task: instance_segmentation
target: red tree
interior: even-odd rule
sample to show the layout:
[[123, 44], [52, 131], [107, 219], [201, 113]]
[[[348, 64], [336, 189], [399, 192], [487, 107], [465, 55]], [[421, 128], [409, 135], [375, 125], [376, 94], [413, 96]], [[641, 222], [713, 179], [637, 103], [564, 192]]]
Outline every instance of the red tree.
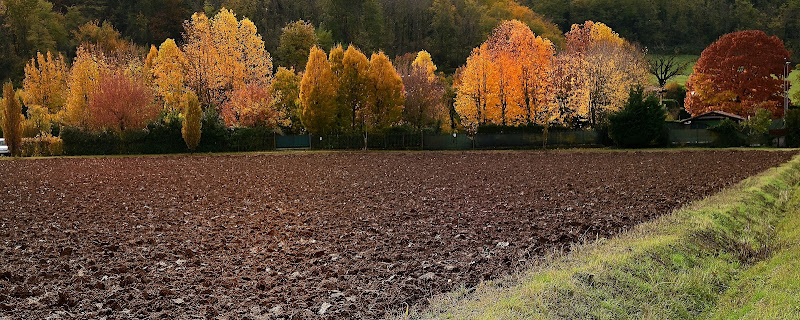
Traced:
[[117, 72], [101, 76], [100, 86], [91, 96], [88, 107], [92, 126], [98, 129], [111, 129], [119, 132], [144, 128], [148, 122], [156, 118], [161, 110], [160, 106], [154, 103], [153, 91], [142, 82], [128, 77], [121, 73]]
[[770, 37], [762, 31], [741, 31], [725, 35], [705, 49], [697, 63], [687, 85], [686, 109], [692, 116], [715, 110], [728, 112], [746, 117], [755, 114], [758, 109], [767, 109], [776, 117], [782, 116], [784, 110], [779, 107], [783, 100], [782, 81], [781, 76], [785, 62], [790, 56], [782, 40], [774, 36]]

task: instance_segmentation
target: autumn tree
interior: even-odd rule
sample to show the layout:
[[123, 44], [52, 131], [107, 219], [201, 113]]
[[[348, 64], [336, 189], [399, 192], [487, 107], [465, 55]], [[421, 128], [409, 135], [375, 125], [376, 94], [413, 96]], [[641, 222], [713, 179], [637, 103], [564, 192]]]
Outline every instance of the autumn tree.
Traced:
[[184, 55], [172, 39], [167, 39], [160, 46], [157, 56], [154, 61], [152, 71], [154, 77], [155, 93], [164, 100], [164, 109], [168, 111], [175, 112], [180, 111], [180, 106], [185, 90], [184, 66], [186, 65], [186, 60]]
[[714, 110], [724, 111], [746, 117], [754, 115], [757, 109], [767, 109], [776, 117], [780, 117], [784, 114], [781, 105], [783, 101], [782, 74], [785, 61], [789, 58], [789, 53], [785, 48], [782, 40], [774, 36], [770, 37], [762, 31], [751, 30], [726, 34], [703, 51], [687, 83], [686, 110], [693, 115], [697, 115]]
[[648, 82], [648, 64], [644, 57], [643, 50], [627, 42], [605, 24], [588, 21], [583, 24], [573, 25], [571, 29], [566, 35], [566, 54], [572, 55], [574, 59], [581, 59], [584, 69], [576, 72], [585, 72], [587, 76], [588, 106], [588, 119], [592, 126], [596, 126], [603, 122], [607, 114], [621, 109], [626, 102], [631, 89], [637, 86], [642, 86]]
[[413, 61], [396, 65], [399, 74], [401, 75], [405, 88], [405, 103], [403, 111], [403, 118], [404, 122], [408, 123], [419, 129], [426, 127], [436, 127], [441, 125], [448, 117], [448, 110], [445, 104], [444, 95], [445, 89], [441, 79], [435, 74], [436, 66], [432, 61], [430, 54], [425, 51], [421, 51], [414, 57]]
[[150, 49], [145, 59], [143, 72], [144, 76], [145, 82], [148, 86], [154, 86], [155, 77], [154, 72], [155, 61], [158, 57], [158, 50], [155, 45], [151, 45]]
[[503, 21], [493, 32], [486, 42], [474, 50], [472, 55], [467, 59], [467, 64], [459, 73], [456, 107], [465, 124], [474, 129], [479, 125], [490, 123], [509, 125], [541, 123], [547, 124], [553, 116], [551, 81], [552, 63], [554, 48], [552, 42], [535, 35], [522, 21]]
[[91, 95], [96, 91], [99, 85], [101, 74], [109, 71], [109, 65], [105, 57], [102, 53], [94, 51], [82, 46], [77, 49], [77, 55], [73, 62], [70, 72], [67, 86], [69, 91], [67, 97], [66, 105], [63, 113], [59, 116], [65, 124], [77, 127], [85, 128], [89, 126], [89, 121], [90, 117], [88, 107]]
[[293, 69], [288, 69], [283, 67], [279, 67], [269, 88], [269, 94], [273, 97], [275, 108], [278, 112], [288, 116], [288, 129], [294, 133], [300, 133], [303, 129], [301, 119], [300, 121], [301, 105], [299, 96], [301, 76], [296, 74]]
[[455, 108], [461, 119], [461, 123], [471, 131], [475, 132], [478, 126], [488, 123], [489, 116], [488, 115], [490, 109], [494, 108], [494, 104], [489, 99], [493, 99], [494, 85], [494, 81], [490, 81], [494, 76], [495, 68], [492, 67], [492, 63], [490, 57], [486, 52], [486, 45], [474, 49], [467, 61], [466, 65], [457, 70], [454, 85], [457, 89], [457, 94], [455, 104]]
[[557, 114], [559, 118], [560, 122], [574, 125], [582, 119], [589, 119], [589, 96], [588, 76], [584, 71], [586, 68], [586, 62], [579, 56], [562, 52], [554, 57], [553, 68], [551, 75], [552, 92]]
[[222, 106], [221, 114], [227, 125], [234, 127], [264, 127], [275, 128], [289, 125], [289, 115], [276, 107], [274, 98], [270, 93], [269, 89], [255, 84], [250, 85], [232, 92], [230, 99]]
[[269, 54], [264, 47], [264, 42], [253, 23], [248, 19], [238, 20], [233, 12], [223, 8], [211, 20], [203, 13], [195, 13], [185, 25], [184, 44], [183, 51], [186, 58], [186, 79], [190, 88], [197, 92], [204, 104], [219, 104], [225, 100], [230, 92], [244, 87], [249, 84], [254, 84], [266, 87], [270, 83], [272, 72], [272, 62]]
[[339, 101], [343, 107], [345, 125], [352, 130], [358, 130], [363, 126], [365, 119], [365, 114], [368, 101], [368, 86], [372, 80], [370, 77], [370, 60], [359, 50], [353, 46], [349, 46], [343, 55], [341, 64], [342, 64], [340, 75], [338, 79], [338, 91]]
[[364, 113], [364, 119], [368, 129], [375, 129], [379, 130], [390, 126], [400, 120], [403, 112], [404, 96], [404, 89], [402, 79], [397, 73], [388, 57], [382, 52], [377, 53], [373, 53], [370, 59], [369, 72], [369, 83], [367, 87], [367, 107]]
[[88, 111], [90, 115], [90, 123], [93, 128], [103, 130], [108, 129], [118, 132], [141, 129], [157, 117], [161, 107], [153, 103], [154, 96], [152, 90], [145, 85], [141, 79], [131, 78], [118, 71], [101, 74], [100, 84], [91, 95], [88, 106]]
[[303, 20], [299, 20], [289, 24], [283, 28], [280, 38], [280, 43], [275, 53], [280, 65], [300, 71], [303, 71], [307, 62], [309, 51], [314, 45], [318, 45], [318, 40], [314, 26], [309, 22]]
[[19, 156], [21, 152], [22, 126], [21, 104], [17, 96], [12, 84], [9, 82], [3, 86], [3, 120], [2, 125], [5, 142], [8, 146], [10, 151], [13, 156]]
[[189, 91], [184, 94], [182, 98], [183, 121], [181, 130], [182, 136], [189, 150], [194, 151], [200, 142], [202, 125], [202, 112], [200, 104], [197, 97], [193, 92]]
[[69, 71], [62, 55], [53, 56], [49, 51], [45, 54], [37, 53], [36, 58], [32, 58], [25, 68], [25, 77], [23, 81], [23, 88], [22, 95], [23, 101], [26, 106], [40, 106], [45, 108], [49, 113], [54, 114], [58, 113], [64, 106], [66, 102], [67, 82]]
[[82, 25], [74, 32], [74, 36], [77, 43], [95, 46], [99, 50], [100, 50], [106, 55], [112, 55], [116, 53], [132, 50], [132, 44], [123, 38], [120, 32], [116, 30], [112, 24], [108, 21], [103, 21], [101, 25], [96, 19], [95, 21], [90, 21]]
[[335, 102], [337, 89], [336, 82], [330, 80], [335, 79], [325, 52], [316, 46], [310, 50], [310, 54], [300, 86], [300, 98], [302, 105], [302, 110], [300, 117], [305, 128], [311, 133], [320, 135], [330, 133], [333, 129], [334, 118], [336, 114]]

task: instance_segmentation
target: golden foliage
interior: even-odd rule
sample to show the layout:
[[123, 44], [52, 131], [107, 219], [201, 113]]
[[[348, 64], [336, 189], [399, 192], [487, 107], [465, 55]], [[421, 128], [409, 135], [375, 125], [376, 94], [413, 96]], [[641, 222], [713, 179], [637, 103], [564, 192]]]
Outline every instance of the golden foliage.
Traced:
[[184, 95], [185, 87], [184, 67], [186, 64], [185, 56], [175, 43], [173, 39], [167, 39], [161, 45], [153, 65], [154, 82], [156, 94], [163, 99], [165, 110], [174, 112], [180, 110], [180, 105]]
[[248, 84], [252, 84], [267, 87], [271, 80], [272, 60], [265, 48], [263, 39], [257, 32], [255, 25], [248, 19], [237, 20], [235, 14], [224, 8], [210, 20], [204, 13], [195, 13], [185, 25], [184, 48], [187, 64], [187, 70], [186, 77], [190, 87], [200, 94], [205, 103], [221, 103], [231, 91], [243, 88]]
[[363, 116], [367, 124], [369, 129], [381, 129], [386, 128], [398, 122], [401, 118], [405, 101], [403, 84], [402, 79], [393, 66], [390, 60], [382, 51], [378, 53], [373, 53], [370, 60], [367, 93], [368, 100], [366, 109]]
[[315, 46], [310, 50], [310, 54], [300, 86], [300, 98], [302, 105], [302, 111], [300, 115], [303, 124], [308, 131], [314, 134], [320, 135], [330, 133], [333, 129], [332, 125], [336, 114], [335, 100], [337, 89], [337, 82], [336, 82], [325, 52], [321, 49]]
[[3, 110], [3, 119], [2, 123], [4, 139], [10, 151], [13, 156], [19, 156], [21, 151], [22, 127], [22, 123], [21, 104], [12, 84], [9, 82], [3, 86], [3, 102], [2, 106]]
[[200, 104], [197, 97], [193, 92], [189, 91], [182, 96], [181, 102], [184, 116], [181, 130], [183, 138], [189, 150], [194, 151], [198, 145], [201, 139], [202, 121], [202, 112]]
[[84, 128], [88, 127], [90, 118], [88, 110], [88, 106], [91, 94], [96, 91], [99, 85], [101, 74], [109, 71], [109, 66], [104, 55], [99, 52], [94, 52], [84, 47], [79, 47], [70, 72], [68, 83], [68, 93], [66, 106], [63, 113], [59, 115], [60, 120], [67, 125]]
[[64, 106], [66, 102], [67, 90], [67, 81], [69, 72], [62, 54], [54, 57], [49, 51], [45, 54], [38, 52], [36, 58], [32, 58], [29, 63], [25, 66], [25, 76], [23, 83], [22, 99], [26, 106], [40, 106], [46, 108], [47, 112], [54, 114], [59, 112]]

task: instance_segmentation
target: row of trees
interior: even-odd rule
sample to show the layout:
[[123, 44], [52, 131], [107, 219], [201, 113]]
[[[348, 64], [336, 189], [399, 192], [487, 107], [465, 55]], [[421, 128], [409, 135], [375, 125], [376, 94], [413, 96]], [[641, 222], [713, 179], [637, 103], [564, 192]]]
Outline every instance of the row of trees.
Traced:
[[553, 42], [535, 35], [525, 24], [518, 21], [507, 21], [500, 24], [485, 43], [474, 49], [465, 66], [458, 70], [455, 81], [458, 92], [455, 105], [464, 126], [474, 129], [478, 126], [492, 123], [501, 125], [538, 124], [546, 126], [555, 121], [570, 124], [583, 120], [594, 126], [600, 123], [607, 113], [618, 110], [625, 102], [632, 87], [648, 85], [648, 64], [641, 49], [628, 43], [604, 24], [588, 21], [581, 25], [574, 25], [566, 35], [566, 49], [557, 55]]
[[302, 103], [301, 119], [306, 129], [314, 134], [323, 134], [335, 132], [361, 132], [385, 129], [391, 126], [402, 123], [413, 125], [418, 128], [427, 127], [439, 127], [445, 124], [448, 113], [444, 103], [444, 86], [441, 79], [435, 73], [437, 66], [432, 62], [430, 54], [424, 51], [418, 53], [411, 62], [408, 56], [397, 59], [398, 67], [394, 67], [391, 61], [383, 52], [373, 53], [369, 59], [358, 49], [351, 45], [345, 50], [340, 46], [333, 47], [328, 56], [321, 48], [312, 47], [299, 92]]
[[[20, 97], [24, 104], [23, 135], [45, 135], [62, 126], [119, 132], [140, 129], [155, 120], [185, 122], [184, 136], [190, 149], [198, 138], [200, 118], [206, 117], [217, 122], [217, 114], [228, 127], [268, 127], [296, 133], [308, 131], [317, 134], [382, 130], [399, 124], [420, 128], [464, 128], [474, 132], [480, 125], [548, 125], [555, 124], [600, 126], [609, 114], [622, 108], [632, 88], [643, 87], [650, 82], [644, 50], [626, 41], [605, 24], [588, 21], [572, 27], [565, 35], [562, 51], [557, 43], [532, 31], [528, 23], [518, 20], [502, 21], [482, 45], [473, 49], [464, 66], [457, 70], [451, 88], [427, 51], [397, 57], [394, 62], [383, 52], [372, 53], [370, 59], [354, 45], [333, 47], [328, 54], [320, 45], [320, 34], [309, 22], [297, 21], [284, 28], [278, 49], [284, 62], [299, 69], [280, 67], [274, 76], [272, 58], [255, 24], [247, 18], [238, 19], [233, 12], [224, 8], [211, 18], [198, 12], [185, 22], [182, 41], [167, 39], [157, 48], [153, 45], [146, 55], [108, 25], [89, 25], [85, 33], [93, 35], [77, 48], [71, 67], [62, 55], [41, 52], [27, 63]], [[704, 52], [690, 81], [686, 109], [695, 114], [710, 110], [723, 110], [746, 116], [761, 108], [776, 108], [780, 82], [776, 70], [789, 55], [781, 41], [762, 32], [740, 32], [722, 38]], [[193, 106], [203, 106], [206, 115], [199, 116]], [[724, 86], [734, 82], [733, 90]]]

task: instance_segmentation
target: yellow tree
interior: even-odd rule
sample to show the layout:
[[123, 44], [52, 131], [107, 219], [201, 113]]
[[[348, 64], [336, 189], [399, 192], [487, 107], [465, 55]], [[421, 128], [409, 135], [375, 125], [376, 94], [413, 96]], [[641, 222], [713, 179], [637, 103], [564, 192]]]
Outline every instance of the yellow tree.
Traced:
[[272, 60], [265, 48], [263, 39], [257, 32], [255, 25], [248, 19], [238, 20], [233, 12], [223, 8], [217, 15], [210, 19], [202, 13], [195, 13], [185, 25], [184, 52], [187, 62], [187, 80], [191, 87], [200, 94], [205, 103], [219, 103], [225, 100], [231, 91], [243, 88], [250, 83], [266, 87], [271, 81]]
[[310, 54], [300, 86], [300, 98], [302, 105], [302, 110], [300, 117], [303, 124], [308, 131], [314, 134], [320, 135], [332, 132], [336, 113], [335, 100], [337, 88], [333, 73], [325, 52], [321, 49], [315, 46], [310, 50]]
[[181, 102], [184, 96], [185, 87], [184, 68], [186, 64], [185, 56], [177, 46], [173, 39], [167, 39], [161, 45], [156, 58], [153, 64], [153, 71], [155, 88], [156, 94], [164, 100], [164, 109], [170, 112], [180, 112], [180, 108]]
[[343, 63], [344, 55], [344, 48], [338, 44], [332, 48], [329, 54], [329, 58], [328, 59], [333, 75], [336, 79], [336, 82], [341, 77], [344, 69]]
[[275, 100], [275, 108], [282, 114], [286, 115], [289, 121], [288, 128], [291, 132], [300, 133], [302, 129], [302, 124], [300, 119], [301, 107], [301, 103], [299, 99], [299, 95], [301, 76], [296, 74], [293, 69], [288, 69], [283, 67], [279, 67], [269, 88], [269, 93]]
[[438, 67], [433, 63], [431, 55], [427, 51], [423, 50], [418, 53], [416, 57], [412, 63], [412, 70], [420, 70], [424, 72], [424, 73], [430, 81], [435, 81], [436, 77], [435, 73]]
[[390, 60], [382, 51], [378, 53], [373, 53], [370, 60], [369, 75], [369, 84], [367, 88], [368, 103], [363, 117], [369, 129], [381, 129], [389, 127], [400, 120], [403, 112], [403, 106], [405, 101], [403, 84], [402, 79], [393, 66]]
[[9, 148], [9, 150], [13, 156], [19, 156], [21, 152], [22, 126], [22, 122], [21, 105], [13, 86], [9, 81], [3, 87], [3, 119], [2, 123], [4, 139]]
[[220, 74], [221, 64], [217, 63], [219, 57], [219, 53], [214, 43], [211, 28], [211, 23], [207, 16], [203, 13], [194, 13], [191, 18], [185, 24], [184, 43], [183, 50], [187, 61], [186, 70], [186, 80], [190, 87], [199, 95], [199, 99], [204, 103], [208, 104], [213, 102], [216, 96], [217, 89], [221, 87], [222, 82]]
[[46, 55], [39, 52], [36, 58], [32, 58], [29, 63], [25, 66], [25, 76], [23, 83], [22, 99], [26, 106], [39, 106], [45, 108], [49, 114], [55, 114], [62, 110], [66, 102], [67, 90], [67, 83], [69, 71], [62, 55], [54, 56], [48, 51]]
[[184, 117], [181, 130], [183, 138], [189, 150], [194, 151], [200, 142], [202, 125], [201, 118], [202, 120], [202, 112], [200, 104], [197, 97], [193, 92], [189, 91], [183, 95], [182, 99]]
[[98, 51], [93, 51], [83, 47], [79, 47], [70, 72], [68, 83], [69, 93], [68, 91], [66, 107], [60, 117], [65, 124], [84, 128], [88, 127], [90, 118], [89, 113], [87, 109], [91, 95], [96, 91], [99, 85], [101, 75], [107, 72], [109, 66], [103, 54]]
[[485, 53], [486, 49], [486, 45], [473, 49], [472, 54], [468, 57], [466, 65], [458, 70], [454, 85], [457, 89], [456, 101], [454, 106], [461, 119], [462, 124], [474, 133], [480, 125], [486, 124], [489, 118], [489, 110], [494, 108], [492, 98], [494, 90], [494, 81], [490, 81], [494, 76], [495, 69], [491, 67], [492, 62], [488, 54]]
[[649, 78], [648, 71], [648, 65], [642, 50], [626, 41], [604, 24], [588, 21], [581, 25], [573, 25], [570, 31], [566, 34], [567, 44], [567, 54], [572, 55], [574, 59], [582, 59], [583, 72], [587, 75], [588, 104], [589, 108], [588, 117], [590, 122], [593, 126], [599, 124], [609, 112], [619, 110], [625, 104], [628, 94], [633, 87], [646, 84]]
[[367, 106], [368, 100], [367, 86], [370, 81], [370, 62], [366, 56], [359, 50], [351, 45], [344, 53], [342, 60], [342, 70], [339, 79], [339, 88], [338, 92], [339, 98], [343, 106], [346, 117], [346, 123], [352, 130], [356, 130], [364, 123], [364, 110]]
[[588, 75], [583, 71], [587, 69], [585, 61], [580, 57], [576, 55], [563, 52], [555, 57], [551, 74], [552, 92], [557, 114], [559, 118], [560, 122], [571, 123], [579, 119], [589, 119], [589, 96]]
[[150, 51], [149, 51], [144, 63], [144, 73], [145, 83], [149, 86], [154, 86], [154, 67], [155, 61], [158, 56], [158, 50], [155, 45], [151, 45]]

